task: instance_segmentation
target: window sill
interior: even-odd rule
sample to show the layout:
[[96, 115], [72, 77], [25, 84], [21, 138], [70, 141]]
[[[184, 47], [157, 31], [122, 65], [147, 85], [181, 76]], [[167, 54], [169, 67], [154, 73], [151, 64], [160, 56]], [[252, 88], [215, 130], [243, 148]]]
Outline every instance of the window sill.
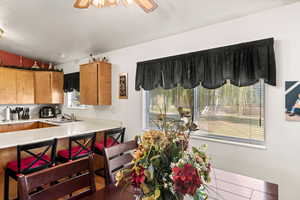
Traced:
[[[253, 144], [244, 142], [232, 141], [224, 139], [219, 139], [211, 137], [205, 136], [203, 135], [205, 134], [198, 133], [201, 131], [196, 131], [198, 132], [191, 133], [190, 138], [193, 139], [198, 140], [202, 140], [207, 141], [220, 143], [225, 144], [234, 145], [238, 146], [251, 148], [263, 150], [267, 150], [267, 146], [264, 144]], [[150, 130], [152, 129], [144, 128], [143, 127], [143, 132], [145, 132]]]
[[197, 136], [195, 133], [192, 133], [190, 137], [191, 137], [191, 139], [199, 140], [203, 140], [207, 141], [220, 143], [225, 144], [240, 146], [245, 147], [258, 149], [263, 150], [267, 150], [267, 148], [265, 144], [254, 144], [243, 142], [233, 141], [222, 139], [221, 139], [199, 135], [197, 132]]
[[71, 110], [85, 110], [88, 108], [86, 107], [65, 107], [66, 109]]

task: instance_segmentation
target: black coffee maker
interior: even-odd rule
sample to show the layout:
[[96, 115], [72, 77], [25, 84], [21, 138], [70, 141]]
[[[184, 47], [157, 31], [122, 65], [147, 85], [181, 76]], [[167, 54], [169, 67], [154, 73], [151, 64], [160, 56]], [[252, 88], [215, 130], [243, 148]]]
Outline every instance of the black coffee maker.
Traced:
[[50, 106], [46, 106], [41, 108], [39, 114], [41, 119], [42, 118], [54, 118], [56, 117], [56, 113], [55, 108], [54, 108]]

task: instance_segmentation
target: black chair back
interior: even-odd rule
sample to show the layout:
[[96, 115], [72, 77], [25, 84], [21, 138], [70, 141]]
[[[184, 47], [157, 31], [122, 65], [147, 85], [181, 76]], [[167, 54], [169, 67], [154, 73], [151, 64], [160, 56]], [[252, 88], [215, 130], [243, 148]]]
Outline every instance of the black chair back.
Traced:
[[[68, 152], [69, 160], [74, 160], [88, 156], [93, 153], [95, 147], [96, 133], [88, 133], [90, 134], [85, 134], [77, 136], [70, 137], [69, 142], [69, 147]], [[73, 145], [79, 146], [80, 147], [77, 152], [73, 153], [72, 152]]]
[[125, 132], [126, 128], [116, 128], [118, 129], [114, 129], [106, 131], [104, 135], [104, 146], [105, 148], [108, 147], [107, 141], [108, 143], [108, 138], [109, 138], [113, 139], [113, 143], [108, 146], [114, 146], [114, 145], [123, 143], [124, 141]]
[[[29, 144], [23, 145], [18, 145], [17, 148], [17, 173], [20, 174], [26, 174], [41, 170], [55, 165], [56, 154], [57, 140], [58, 139], [52, 139], [54, 140], [49, 140], [47, 141]], [[35, 158], [26, 168], [22, 168], [21, 166], [22, 154], [28, 154], [33, 157]], [[38, 153], [32, 151], [40, 148], [45, 148], [42, 152]], [[37, 168], [33, 166], [39, 162], [43, 162], [46, 163], [38, 166]], [[44, 159], [45, 156], [50, 153], [50, 160]]]

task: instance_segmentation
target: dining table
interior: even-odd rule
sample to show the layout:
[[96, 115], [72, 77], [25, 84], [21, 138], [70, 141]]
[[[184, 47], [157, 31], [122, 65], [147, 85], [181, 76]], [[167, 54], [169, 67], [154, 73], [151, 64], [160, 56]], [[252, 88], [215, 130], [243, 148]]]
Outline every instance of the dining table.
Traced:
[[[264, 181], [234, 173], [229, 172], [218, 169], [213, 169], [211, 175], [211, 182], [205, 186], [206, 190], [208, 194], [208, 200], [278, 200], [278, 185]], [[95, 193], [85, 197], [81, 200], [136, 200], [136, 193], [134, 189], [130, 187], [125, 188], [111, 184], [102, 189], [95, 192]], [[184, 200], [192, 200], [192, 197], [186, 196]]]

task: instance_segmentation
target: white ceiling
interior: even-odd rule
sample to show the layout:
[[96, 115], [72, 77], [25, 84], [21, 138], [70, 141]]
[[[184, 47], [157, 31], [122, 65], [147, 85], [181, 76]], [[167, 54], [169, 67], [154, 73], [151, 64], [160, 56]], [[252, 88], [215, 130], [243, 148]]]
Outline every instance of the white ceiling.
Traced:
[[5, 35], [0, 41], [0, 49], [16, 53], [21, 55], [60, 63], [88, 56], [90, 52], [97, 53], [101, 53], [120, 48], [182, 32], [196, 28], [244, 16], [249, 14], [295, 2], [299, 0], [185, 0], [156, 0], [160, 7], [154, 12], [149, 14], [144, 13], [141, 8], [135, 5], [131, 5], [127, 8], [120, 6], [116, 8], [106, 8], [102, 9], [92, 8], [85, 10], [76, 9], [72, 7], [73, 0], [0, 0], [0, 25], [5, 31]]

